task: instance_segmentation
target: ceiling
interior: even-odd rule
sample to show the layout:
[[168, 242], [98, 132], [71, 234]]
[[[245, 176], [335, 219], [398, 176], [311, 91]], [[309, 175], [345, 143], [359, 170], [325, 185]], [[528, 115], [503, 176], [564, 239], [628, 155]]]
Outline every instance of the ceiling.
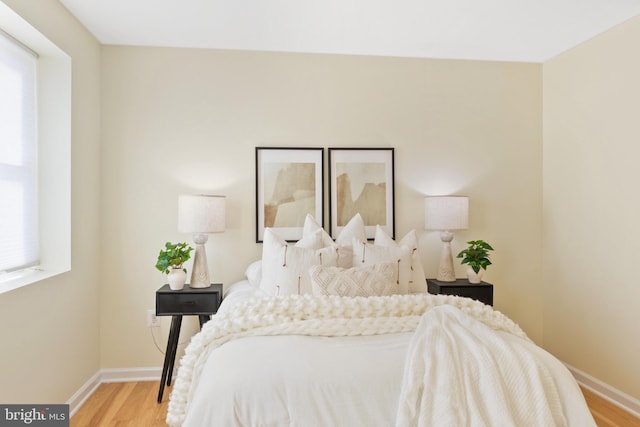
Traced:
[[184, 47], [297, 52], [467, 59], [532, 62], [542, 62], [620, 23], [640, 14], [640, 1], [635, 0], [276, 0], [59, 0], [104, 44], [122, 45]]

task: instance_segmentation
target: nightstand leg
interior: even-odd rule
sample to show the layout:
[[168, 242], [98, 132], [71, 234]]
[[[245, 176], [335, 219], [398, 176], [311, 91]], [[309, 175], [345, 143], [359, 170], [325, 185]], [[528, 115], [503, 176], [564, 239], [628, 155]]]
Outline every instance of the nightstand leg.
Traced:
[[199, 315], [199, 319], [200, 329], [202, 329], [202, 327], [204, 324], [205, 323], [211, 319], [211, 316], [209, 315]]
[[162, 400], [165, 384], [170, 385], [171, 379], [171, 373], [174, 364], [181, 325], [182, 316], [173, 316], [166, 349], [164, 362], [158, 397], [157, 401], [159, 404]]
[[174, 335], [173, 340], [172, 353], [170, 358], [170, 362], [167, 375], [167, 380], [166, 385], [171, 386], [172, 375], [175, 363], [175, 360], [177, 352], [177, 345], [178, 347], [180, 329], [181, 329], [182, 316], [174, 316], [178, 318], [177, 320], [177, 331]]

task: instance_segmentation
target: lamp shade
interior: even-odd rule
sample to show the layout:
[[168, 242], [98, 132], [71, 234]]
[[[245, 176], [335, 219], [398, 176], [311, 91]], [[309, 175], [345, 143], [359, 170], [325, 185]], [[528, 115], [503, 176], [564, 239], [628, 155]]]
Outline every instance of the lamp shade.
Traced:
[[225, 212], [226, 200], [224, 196], [204, 195], [180, 195], [178, 207], [178, 231], [188, 233], [212, 233], [223, 232], [225, 229], [226, 217]]
[[430, 196], [425, 198], [425, 228], [431, 230], [441, 230], [445, 231], [454, 230], [462, 230], [468, 228], [468, 197], [464, 196]]

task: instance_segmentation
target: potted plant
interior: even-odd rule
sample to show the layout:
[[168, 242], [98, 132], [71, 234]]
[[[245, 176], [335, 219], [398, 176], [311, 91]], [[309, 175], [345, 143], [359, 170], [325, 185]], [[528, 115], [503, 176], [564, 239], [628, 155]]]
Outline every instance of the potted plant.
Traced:
[[171, 289], [175, 290], [179, 290], [183, 288], [186, 281], [186, 268], [183, 267], [184, 262], [190, 259], [190, 254], [193, 249], [186, 243], [176, 243], [166, 242], [164, 249], [160, 250], [156, 264], [156, 268], [167, 275], [168, 281]]
[[489, 252], [493, 250], [492, 246], [483, 240], [467, 241], [468, 247], [460, 252], [457, 256], [457, 258], [462, 258], [461, 264], [467, 264], [469, 268], [467, 269], [468, 278], [470, 283], [480, 283], [482, 275], [488, 266], [492, 264], [489, 258]]

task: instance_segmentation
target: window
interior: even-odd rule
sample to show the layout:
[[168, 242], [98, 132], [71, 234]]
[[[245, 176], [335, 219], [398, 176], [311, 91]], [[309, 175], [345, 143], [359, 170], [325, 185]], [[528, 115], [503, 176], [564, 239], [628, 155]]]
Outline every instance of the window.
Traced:
[[0, 73], [0, 294], [69, 271], [71, 266], [71, 58], [4, 3], [0, 1]]
[[38, 231], [38, 220], [36, 112], [36, 75], [37, 56], [31, 51], [0, 31], [0, 196], [2, 200], [0, 209], [0, 273], [6, 273], [38, 264], [39, 258]]

